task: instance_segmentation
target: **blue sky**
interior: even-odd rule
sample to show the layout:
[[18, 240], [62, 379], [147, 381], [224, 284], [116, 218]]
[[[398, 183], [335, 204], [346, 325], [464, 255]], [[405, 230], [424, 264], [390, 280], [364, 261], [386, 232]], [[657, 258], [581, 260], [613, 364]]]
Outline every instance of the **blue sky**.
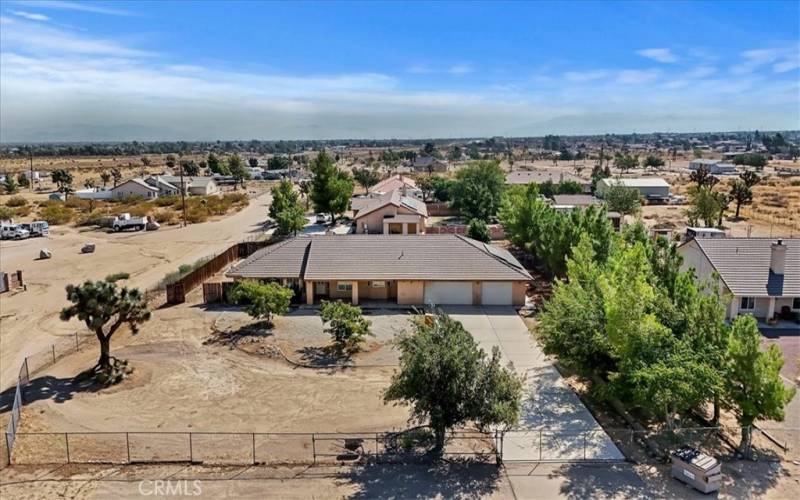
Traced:
[[0, 4], [0, 139], [4, 141], [96, 140], [290, 139], [483, 136], [800, 128], [800, 4], [796, 2], [531, 2], [283, 3], [6, 1]]

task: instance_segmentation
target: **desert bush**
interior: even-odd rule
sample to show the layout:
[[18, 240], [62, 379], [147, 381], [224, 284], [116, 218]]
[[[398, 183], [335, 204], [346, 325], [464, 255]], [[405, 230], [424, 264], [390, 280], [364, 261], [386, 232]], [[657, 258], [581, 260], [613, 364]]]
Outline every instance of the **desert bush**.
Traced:
[[90, 201], [82, 199], [76, 196], [69, 196], [64, 203], [65, 206], [82, 211], [88, 211], [90, 206]]
[[13, 218], [15, 214], [15, 211], [8, 207], [4, 206], [0, 206], [0, 220], [14, 219]]
[[117, 272], [119, 273], [114, 273], [107, 276], [106, 275], [105, 281], [110, 282], [114, 282], [127, 279], [130, 277], [129, 273], [123, 272]]
[[56, 202], [56, 203], [49, 204], [42, 209], [40, 213], [41, 219], [47, 222], [51, 225], [62, 225], [71, 221], [74, 215], [74, 210], [71, 208], [60, 203]]
[[154, 202], [155, 206], [162, 207], [166, 207], [174, 205], [176, 206], [180, 206], [181, 200], [179, 196], [175, 195], [171, 195], [169, 196], [164, 196], [157, 198]]
[[20, 196], [13, 196], [6, 201], [6, 206], [11, 207], [20, 207], [28, 205], [28, 201], [24, 197]]
[[85, 226], [102, 225], [102, 219], [109, 215], [100, 210], [94, 210], [78, 218], [77, 224], [81, 226]]
[[213, 259], [213, 256], [209, 256], [199, 259], [191, 264], [183, 264], [179, 266], [178, 270], [166, 274], [158, 284], [158, 288], [162, 288], [178, 281], [193, 271], [197, 269], [212, 259]]
[[31, 207], [26, 205], [27, 206], [21, 206], [14, 209], [14, 213], [16, 217], [23, 217], [27, 216], [31, 213], [32, 209]]
[[200, 223], [205, 222], [208, 218], [208, 212], [206, 209], [199, 207], [192, 207], [191, 209], [187, 208], [186, 216], [186, 220], [191, 223]]
[[162, 209], [157, 211], [153, 215], [154, 220], [161, 224], [174, 224], [177, 220], [177, 214], [173, 210], [169, 209]]

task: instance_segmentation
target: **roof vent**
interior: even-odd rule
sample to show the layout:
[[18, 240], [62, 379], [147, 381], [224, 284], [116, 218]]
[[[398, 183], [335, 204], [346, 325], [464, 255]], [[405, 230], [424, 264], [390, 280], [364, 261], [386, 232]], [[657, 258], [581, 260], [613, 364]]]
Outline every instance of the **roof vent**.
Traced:
[[771, 247], [770, 264], [770, 271], [777, 275], [784, 275], [787, 246], [783, 244], [781, 239], [778, 239], [777, 242], [772, 243]]

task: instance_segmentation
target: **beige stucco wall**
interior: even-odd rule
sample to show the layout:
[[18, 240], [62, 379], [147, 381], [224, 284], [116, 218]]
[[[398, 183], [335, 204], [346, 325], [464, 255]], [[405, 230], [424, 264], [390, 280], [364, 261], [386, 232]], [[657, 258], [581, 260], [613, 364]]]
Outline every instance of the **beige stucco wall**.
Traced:
[[403, 305], [419, 305], [424, 303], [424, 281], [397, 281], [397, 303]]
[[371, 286], [372, 280], [368, 281], [359, 281], [358, 286], [359, 298], [363, 299], [380, 300], [387, 300], [396, 296], [396, 282], [390, 281], [385, 281], [385, 286], [381, 288]]
[[513, 305], [518, 306], [524, 306], [526, 298], [526, 293], [528, 282], [526, 281], [519, 281], [512, 284], [512, 297]]
[[[362, 217], [356, 217], [356, 231], [359, 235], [364, 233], [364, 224], [368, 225], [369, 234], [383, 234], [383, 222], [385, 217], [401, 214], [417, 215], [415, 213], [403, 207], [397, 207], [391, 204], [367, 214]], [[425, 221], [423, 217], [418, 216], [417, 229], [418, 233], [424, 232]]]

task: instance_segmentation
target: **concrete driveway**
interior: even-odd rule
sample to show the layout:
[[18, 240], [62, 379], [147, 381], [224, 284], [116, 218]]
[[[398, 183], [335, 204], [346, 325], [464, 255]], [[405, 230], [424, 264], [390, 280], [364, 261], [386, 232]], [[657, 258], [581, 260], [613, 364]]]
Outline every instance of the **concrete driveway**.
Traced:
[[623, 455], [547, 358], [533, 339], [524, 323], [513, 307], [501, 306], [448, 306], [443, 309], [453, 318], [461, 322], [488, 353], [497, 345], [505, 359], [510, 362], [517, 373], [525, 378], [522, 414], [517, 428], [507, 433], [503, 445], [503, 458], [508, 461], [624, 460]]

